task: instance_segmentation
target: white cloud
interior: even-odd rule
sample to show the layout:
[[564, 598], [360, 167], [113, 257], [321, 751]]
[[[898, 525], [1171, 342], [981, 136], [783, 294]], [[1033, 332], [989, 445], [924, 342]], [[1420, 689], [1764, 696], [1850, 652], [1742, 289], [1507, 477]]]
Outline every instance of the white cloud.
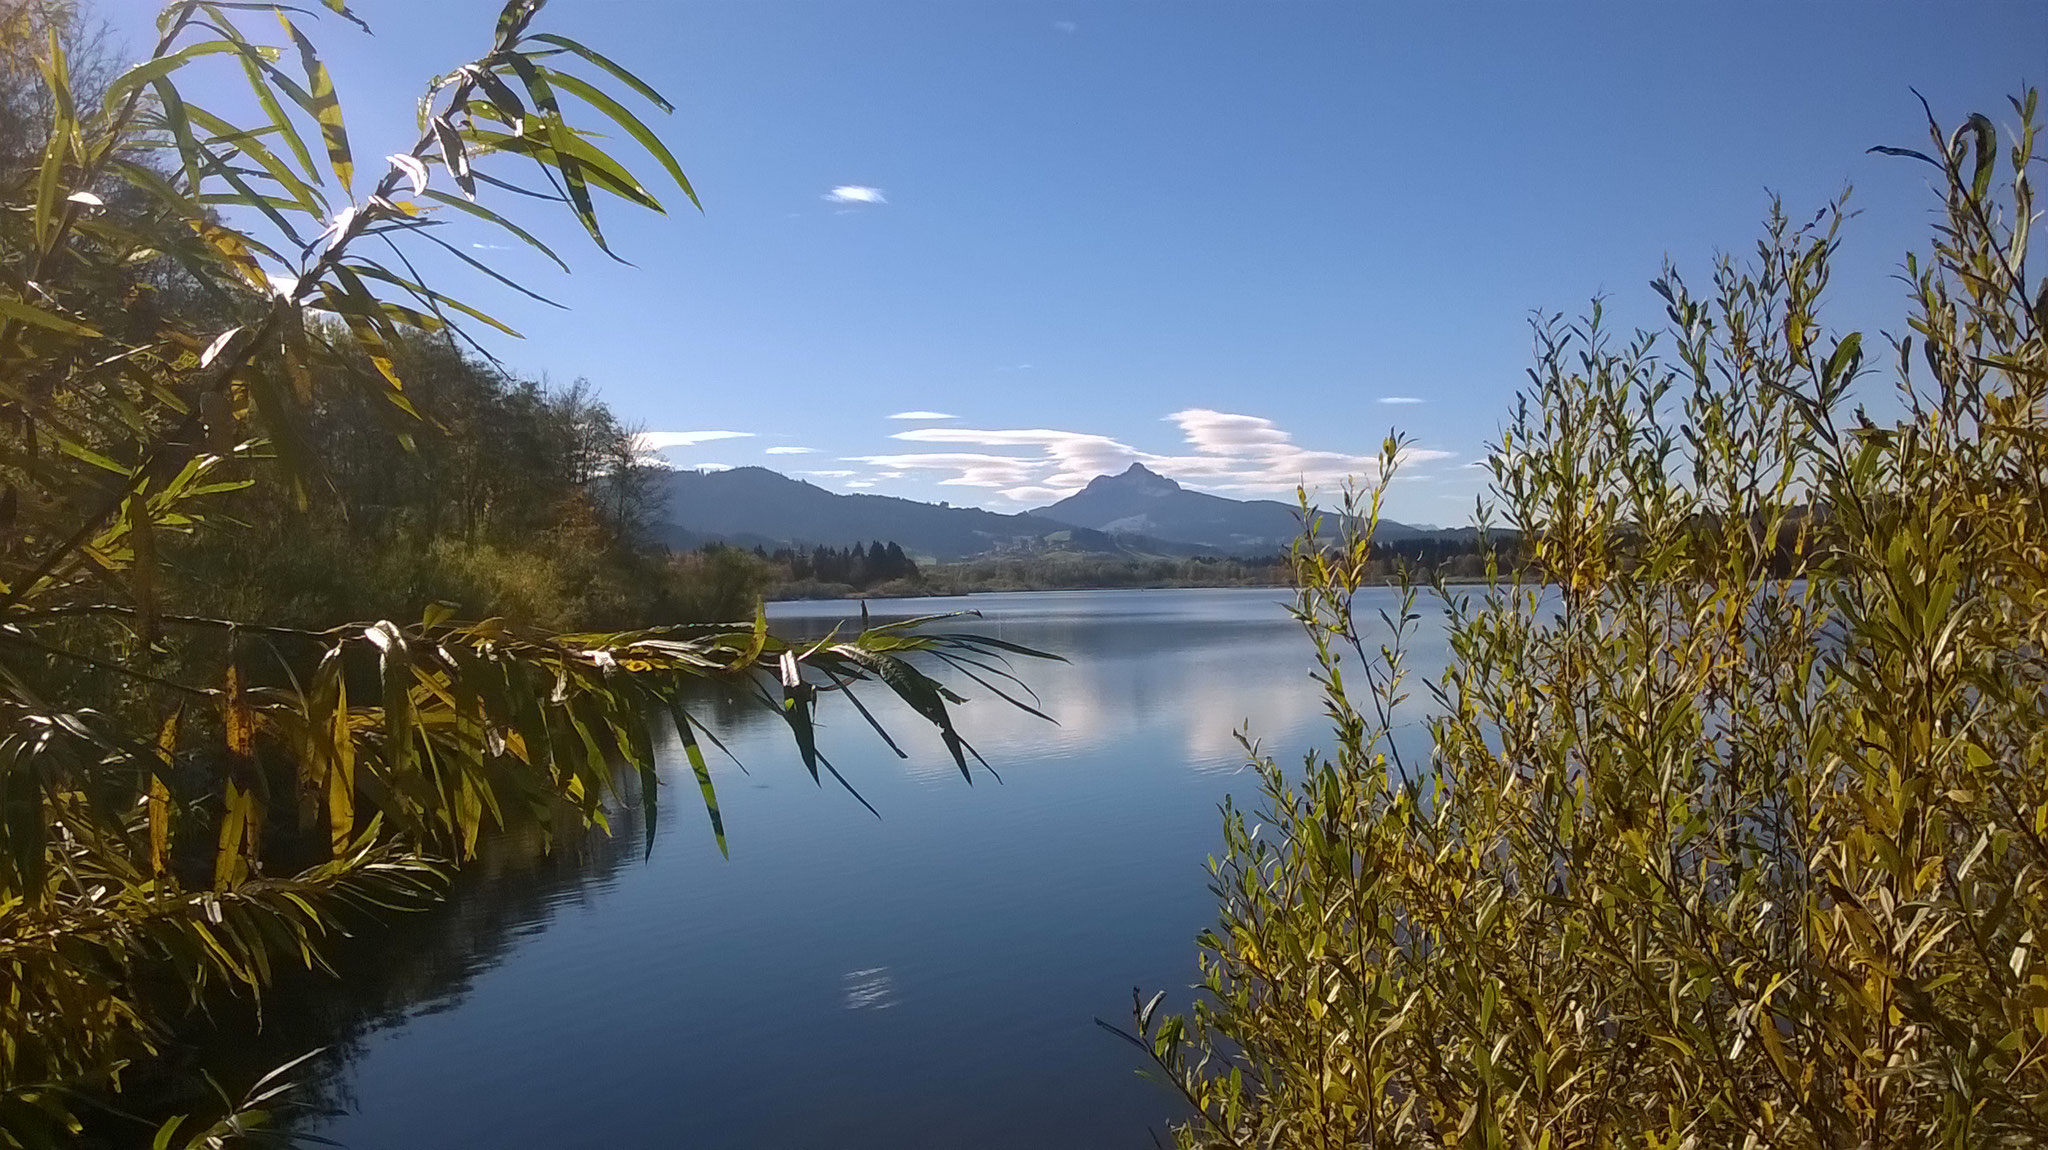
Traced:
[[677, 447], [691, 446], [712, 441], [754, 437], [755, 433], [725, 430], [706, 430], [702, 431], [647, 431], [634, 434], [632, 446], [636, 453], [655, 452]]
[[875, 486], [874, 481], [862, 480], [850, 480], [843, 485], [852, 489], [865, 489]]
[[957, 419], [955, 415], [933, 411], [913, 410], [895, 413], [885, 417], [892, 420], [936, 421]]
[[817, 449], [808, 447], [794, 446], [778, 446], [765, 449], [765, 454], [774, 455], [797, 455], [815, 453]]
[[[922, 428], [895, 434], [892, 438], [913, 442], [1036, 449], [1043, 454], [1040, 461], [988, 456], [962, 458], [998, 459], [1007, 464], [1031, 467], [1037, 480], [1044, 485], [1077, 490], [1094, 476], [1121, 471], [1143, 454], [1129, 446], [1105, 436], [1049, 429], [998, 430], [994, 431], [953, 428]], [[939, 455], [898, 457], [902, 459], [944, 459], [950, 457]], [[1052, 475], [1044, 475], [1040, 469], [1049, 461], [1054, 467]], [[1014, 486], [1023, 479], [1006, 484], [977, 483], [986, 486]]]
[[847, 461], [861, 463], [890, 472], [925, 470], [951, 471], [953, 475], [938, 481], [940, 485], [983, 487], [997, 489], [1029, 483], [1042, 465], [1039, 461], [997, 455], [966, 453], [925, 453], [852, 457]]
[[1078, 30], [1078, 26], [1077, 22], [1066, 20], [1053, 21], [1052, 26], [1054, 30], [1066, 34], [1073, 34]]
[[[1191, 407], [1166, 417], [1178, 425], [1191, 452], [1174, 455], [1149, 452], [1101, 434], [1043, 428], [1007, 429], [924, 427], [897, 433], [891, 438], [912, 443], [942, 445], [957, 450], [851, 457], [847, 460], [894, 472], [925, 471], [948, 473], [937, 484], [989, 488], [1016, 502], [1043, 503], [1076, 492], [1095, 476], [1119, 473], [1135, 462], [1190, 486], [1213, 491], [1285, 497], [1300, 483], [1314, 490], [1333, 491], [1349, 478], [1369, 480], [1378, 473], [1378, 455], [1308, 449], [1270, 420], [1256, 416]], [[1404, 453], [1403, 462], [1413, 464], [1449, 457], [1445, 452], [1413, 448]]]
[[1268, 452], [1287, 449], [1290, 437], [1266, 418], [1196, 408], [1180, 411], [1166, 417], [1179, 424], [1187, 441], [1199, 451], [1214, 454], [1230, 454], [1244, 452]]
[[799, 472], [799, 474], [827, 478], [846, 478], [858, 474], [855, 470], [812, 470]]
[[1000, 494], [1006, 498], [1024, 505], [1039, 505], [1054, 502], [1073, 492], [1069, 490], [1040, 486], [1021, 486], [1002, 490]]
[[1377, 402], [1386, 405], [1417, 405], [1425, 402], [1422, 398], [1406, 396], [1388, 396], [1379, 398]]
[[886, 196], [881, 189], [869, 186], [857, 185], [840, 185], [831, 189], [822, 197], [829, 202], [843, 204], [887, 204]]

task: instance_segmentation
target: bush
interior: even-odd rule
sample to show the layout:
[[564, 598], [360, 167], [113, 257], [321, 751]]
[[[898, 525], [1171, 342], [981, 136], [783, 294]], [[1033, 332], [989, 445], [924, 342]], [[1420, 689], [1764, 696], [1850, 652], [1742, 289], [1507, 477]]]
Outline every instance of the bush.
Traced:
[[1654, 285], [1668, 304], [1670, 351], [1647, 334], [1617, 344], [1600, 320], [1537, 323], [1538, 365], [1491, 460], [1496, 506], [1527, 547], [1480, 592], [1438, 586], [1452, 654], [1433, 701], [1431, 761], [1408, 761], [1390, 737], [1416, 592], [1387, 633], [1354, 618], [1369, 527], [1337, 548], [1298, 550], [1299, 616], [1315, 644], [1336, 739], [1295, 778], [1262, 760], [1263, 801], [1255, 819], [1226, 807], [1226, 851], [1213, 865], [1221, 923], [1202, 938], [1204, 991], [1184, 1017], [1140, 1007], [1136, 1039], [1200, 1115], [1179, 1132], [1183, 1146], [1985, 1146], [2048, 1138], [2048, 533], [2048, 295], [2025, 272], [2036, 98], [2028, 93], [2006, 149], [1981, 115], [1912, 157], [1937, 169], [1946, 199], [1929, 254], [1906, 260], [1912, 330], [1892, 342], [1900, 414], [1885, 421], [1848, 405], [1867, 350], [1857, 334], [1826, 340], [1818, 318], [1842, 211], [1797, 228], [1777, 214], [1747, 266], [1723, 260], [1702, 297], [1669, 271]]

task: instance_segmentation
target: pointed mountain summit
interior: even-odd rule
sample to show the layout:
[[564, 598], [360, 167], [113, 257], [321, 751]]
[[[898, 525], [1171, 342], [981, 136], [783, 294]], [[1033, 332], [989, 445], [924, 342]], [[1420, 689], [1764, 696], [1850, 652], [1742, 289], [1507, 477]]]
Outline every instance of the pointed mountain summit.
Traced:
[[[1271, 500], [1237, 500], [1187, 489], [1138, 462], [1116, 476], [1096, 476], [1080, 492], [1029, 514], [1114, 535], [1138, 535], [1249, 556], [1286, 550], [1301, 530], [1295, 505]], [[1425, 533], [1382, 519], [1377, 537], [1383, 540], [1410, 538]]]
[[1150, 470], [1141, 463], [1134, 462], [1121, 474], [1114, 476], [1103, 475], [1091, 480], [1083, 492], [1119, 491], [1153, 497], [1168, 497], [1183, 490], [1177, 482]]

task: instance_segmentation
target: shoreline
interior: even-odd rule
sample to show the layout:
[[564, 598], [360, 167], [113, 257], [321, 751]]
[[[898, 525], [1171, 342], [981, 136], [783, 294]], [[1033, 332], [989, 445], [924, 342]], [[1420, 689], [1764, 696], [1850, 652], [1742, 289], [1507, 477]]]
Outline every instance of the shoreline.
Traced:
[[[770, 593], [763, 597], [767, 603], [818, 603], [869, 600], [961, 598], [989, 594], [1032, 594], [1062, 592], [1201, 590], [1295, 590], [1293, 583], [1202, 584], [1170, 583], [1166, 584], [1008, 587], [991, 587], [966, 590], [940, 590], [909, 592], [901, 590], [858, 590], [842, 595], [783, 596]], [[1484, 577], [1449, 577], [1442, 581], [1445, 586], [1485, 586]], [[1364, 586], [1394, 587], [1400, 584], [1394, 580], [1380, 580]], [[1419, 590], [1427, 590], [1431, 583], [1419, 581], [1413, 585]]]

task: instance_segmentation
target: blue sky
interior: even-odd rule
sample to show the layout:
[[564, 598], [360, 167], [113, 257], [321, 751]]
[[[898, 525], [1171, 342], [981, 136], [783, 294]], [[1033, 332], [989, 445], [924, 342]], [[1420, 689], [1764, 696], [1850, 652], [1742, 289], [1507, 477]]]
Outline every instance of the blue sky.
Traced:
[[[1867, 331], [1901, 326], [1898, 260], [1921, 240], [1934, 199], [1915, 164], [1865, 154], [1868, 145], [1923, 142], [1916, 86], [1946, 121], [1976, 109], [2010, 123], [2006, 94], [2045, 78], [2048, 5], [2028, 0], [1933, 4], [1385, 4], [951, 0], [947, 2], [554, 0], [539, 25], [584, 40], [641, 73], [678, 106], [656, 121], [705, 201], [701, 216], [677, 194], [666, 218], [615, 205], [606, 232], [636, 266], [612, 264], [565, 222], [514, 205], [576, 268], [566, 278], [532, 253], [484, 248], [477, 253], [569, 306], [560, 313], [481, 284], [466, 292], [528, 337], [486, 341], [516, 369], [560, 383], [585, 376], [678, 465], [768, 465], [834, 487], [1021, 510], [1137, 459], [1193, 485], [1246, 497], [1360, 468], [1393, 426], [1412, 434], [1419, 449], [1389, 513], [1410, 520], [1462, 522], [1480, 485], [1475, 469], [1530, 361], [1527, 318], [1534, 309], [1576, 311], [1599, 292], [1624, 324], [1660, 319], [1645, 285], [1668, 254], [1703, 283], [1714, 251], [1748, 246], [1774, 190], [1803, 215], [1852, 182], [1857, 192], [1832, 315]], [[361, 157], [408, 147], [413, 102], [425, 78], [482, 49], [498, 5], [467, 0], [354, 0], [374, 38], [329, 19], [321, 30]], [[116, 3], [111, 13], [135, 46], [146, 40], [141, 4]]]

